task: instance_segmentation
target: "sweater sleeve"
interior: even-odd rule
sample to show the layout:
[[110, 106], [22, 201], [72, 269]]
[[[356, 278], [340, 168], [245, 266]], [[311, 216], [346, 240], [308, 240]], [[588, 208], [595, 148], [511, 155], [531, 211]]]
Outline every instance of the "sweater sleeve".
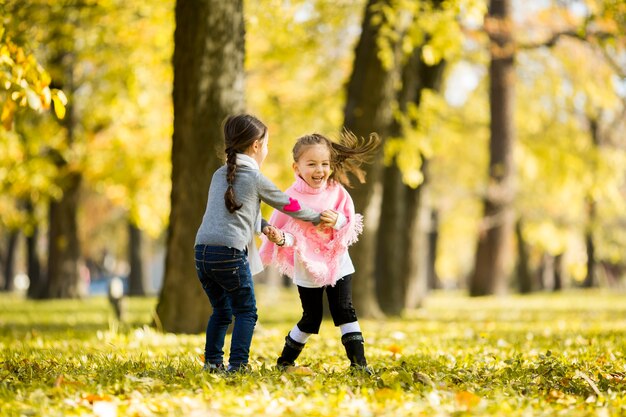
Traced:
[[320, 223], [320, 213], [317, 212], [309, 208], [301, 206], [298, 200], [292, 198], [277, 188], [271, 181], [261, 174], [259, 174], [259, 178], [258, 189], [261, 200], [277, 210], [287, 215], [297, 219], [310, 222], [316, 225]]

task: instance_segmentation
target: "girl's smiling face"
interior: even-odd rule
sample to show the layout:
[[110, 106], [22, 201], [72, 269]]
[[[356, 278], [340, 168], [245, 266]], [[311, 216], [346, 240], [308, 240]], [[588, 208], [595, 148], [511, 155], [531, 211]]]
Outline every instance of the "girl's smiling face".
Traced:
[[293, 163], [294, 172], [298, 175], [311, 187], [317, 189], [325, 186], [329, 177], [332, 173], [331, 168], [330, 151], [326, 145], [323, 144], [307, 145], [300, 155], [297, 161]]

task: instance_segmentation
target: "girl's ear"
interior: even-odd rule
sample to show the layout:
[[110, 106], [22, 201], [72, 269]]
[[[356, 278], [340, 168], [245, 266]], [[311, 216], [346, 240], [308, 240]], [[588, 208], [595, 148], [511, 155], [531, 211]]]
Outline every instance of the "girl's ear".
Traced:
[[296, 162], [293, 162], [292, 165], [292, 167], [295, 173], [298, 175], [300, 174], [299, 171], [298, 166]]
[[255, 140], [252, 144], [250, 144], [245, 153], [252, 155], [257, 154], [260, 148], [260, 144], [259, 140]]

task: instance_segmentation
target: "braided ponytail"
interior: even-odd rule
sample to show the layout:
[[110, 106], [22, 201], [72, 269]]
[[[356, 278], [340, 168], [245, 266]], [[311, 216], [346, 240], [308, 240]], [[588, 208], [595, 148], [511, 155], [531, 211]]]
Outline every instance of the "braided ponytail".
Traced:
[[227, 179], [228, 187], [224, 197], [225, 197], [225, 203], [227, 208], [230, 213], [233, 213], [242, 207], [242, 204], [237, 204], [234, 191], [233, 185], [237, 166], [236, 163], [236, 152], [231, 149], [227, 149]]
[[235, 195], [234, 185], [237, 167], [236, 160], [237, 153], [245, 153], [248, 148], [257, 140], [264, 140], [267, 133], [267, 127], [258, 119], [252, 115], [244, 114], [228, 116], [224, 122], [223, 127], [225, 146], [227, 170], [226, 178], [228, 186], [224, 196], [226, 207], [230, 213], [233, 213], [241, 208], [242, 204], [237, 203]]

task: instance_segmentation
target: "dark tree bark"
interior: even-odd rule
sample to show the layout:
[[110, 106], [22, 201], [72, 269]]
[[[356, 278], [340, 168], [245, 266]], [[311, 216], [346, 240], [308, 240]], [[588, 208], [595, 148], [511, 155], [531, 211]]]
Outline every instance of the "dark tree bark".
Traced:
[[405, 236], [401, 228], [409, 226], [405, 224], [406, 218], [405, 211], [405, 191], [402, 179], [402, 174], [394, 161], [390, 166], [385, 167], [382, 180], [383, 196], [377, 239], [375, 273], [376, 289], [379, 304], [383, 312], [388, 315], [400, 315], [404, 309], [404, 303], [406, 284], [406, 264], [402, 258], [404, 243], [401, 239]]
[[585, 288], [592, 288], [598, 286], [595, 249], [595, 244], [592, 227], [591, 226], [596, 219], [596, 203], [592, 201], [588, 201], [588, 222], [590, 224], [585, 232], [585, 243], [587, 256], [587, 260], [586, 264], [587, 268], [586, 275], [582, 285]]
[[511, 10], [510, 0], [490, 0], [488, 16], [486, 26], [490, 39], [490, 49], [491, 61], [489, 70], [490, 80], [489, 96], [490, 100], [491, 130], [489, 152], [490, 156], [489, 167], [489, 184], [484, 200], [484, 211], [475, 260], [474, 270], [470, 278], [470, 295], [475, 296], [505, 293], [507, 285], [507, 269], [512, 232], [513, 164], [514, 128], [513, 116], [514, 106], [514, 47], [512, 35]]
[[430, 214], [431, 218], [430, 225], [430, 230], [428, 233], [429, 250], [428, 267], [428, 286], [429, 290], [433, 290], [441, 288], [441, 284], [436, 271], [436, 266], [438, 242], [439, 238], [439, 210], [433, 209]]
[[[347, 99], [344, 111], [344, 126], [359, 136], [367, 137], [371, 132], [377, 132], [384, 141], [389, 132], [389, 128], [393, 120], [392, 107], [396, 94], [394, 86], [399, 76], [397, 68], [385, 69], [379, 58], [379, 51], [376, 41], [380, 29], [373, 24], [373, 6], [381, 2], [377, 0], [368, 0], [363, 19], [361, 36], [356, 47], [353, 69], [347, 88]], [[367, 175], [365, 184], [355, 184], [354, 189], [350, 190], [357, 211], [364, 214], [366, 221], [366, 227], [359, 241], [350, 251], [356, 270], [356, 278], [353, 282], [353, 298], [356, 307], [362, 317], [382, 317], [375, 293], [374, 268], [376, 226], [372, 227], [372, 216], [376, 220], [379, 199], [375, 198], [375, 190], [380, 179], [380, 173], [382, 166], [382, 145], [373, 163], [365, 167]], [[386, 0], [381, 3], [389, 4], [390, 0]]]
[[554, 278], [553, 289], [555, 292], [563, 290], [563, 253], [554, 256]]
[[[400, 230], [403, 235], [402, 257], [406, 276], [404, 285], [406, 296], [404, 301], [406, 308], [413, 309], [421, 306], [429, 290], [428, 279], [430, 268], [434, 272], [434, 265], [436, 258], [436, 246], [429, 245], [429, 234], [432, 227], [431, 218], [430, 184], [429, 163], [428, 159], [422, 156], [422, 171], [424, 179], [417, 189], [412, 189], [405, 184], [405, 214], [406, 222], [405, 227]], [[417, 77], [414, 77], [414, 82], [409, 84], [413, 93], [413, 97], [408, 97], [415, 105], [420, 106], [422, 93], [424, 89], [440, 91], [445, 65], [443, 61], [433, 66], [426, 65], [420, 58], [421, 54], [418, 50], [413, 59], [417, 59]], [[432, 1], [435, 6], [439, 5], [441, 1]]]
[[27, 273], [29, 277], [30, 283], [27, 294], [28, 298], [35, 299], [41, 298], [43, 286], [45, 282], [42, 276], [41, 263], [37, 249], [37, 243], [39, 235], [39, 230], [38, 226], [35, 226], [31, 234], [26, 237], [27, 263]]
[[2, 290], [7, 292], [12, 291], [14, 287], [15, 261], [16, 250], [17, 246], [19, 233], [16, 229], [12, 231], [10, 231], [7, 237], [7, 243], [6, 252], [4, 258], [3, 272], [4, 278], [4, 282], [2, 288]]
[[[428, 273], [430, 254], [428, 239], [428, 234], [430, 227], [429, 178], [427, 172], [428, 161], [423, 157], [424, 182], [414, 189], [404, 184], [400, 172], [395, 163], [385, 168], [384, 181], [384, 190], [379, 229], [379, 251], [383, 251], [377, 258], [377, 280], [380, 284], [379, 301], [384, 313], [391, 315], [399, 315], [406, 308], [416, 308], [421, 304], [428, 291]], [[444, 62], [433, 66], [426, 65], [421, 59], [421, 50], [417, 48], [404, 67], [402, 73], [402, 87], [398, 95], [398, 104], [400, 111], [406, 111], [409, 103], [419, 106], [423, 89], [439, 90], [443, 74]], [[398, 123], [394, 122], [391, 128], [391, 135], [401, 137], [403, 133]]]
[[143, 238], [141, 230], [136, 227], [132, 222], [128, 222], [128, 235], [129, 239], [128, 243], [129, 261], [130, 268], [129, 277], [129, 295], [136, 296], [146, 296], [145, 281], [145, 276], [143, 264]]
[[[597, 268], [597, 263], [595, 250], [594, 231], [594, 226], [597, 220], [597, 203], [594, 196], [590, 193], [588, 193], [587, 200], [587, 224], [585, 230], [585, 240], [587, 256], [587, 270], [585, 279], [582, 285], [585, 288], [598, 287]], [[593, 146], [598, 149], [601, 145], [598, 121], [592, 117], [589, 121], [590, 125], [590, 132]], [[592, 173], [595, 174], [596, 169], [595, 164], [592, 164]]]
[[49, 230], [47, 280], [44, 298], [77, 298], [81, 296], [79, 286], [80, 276], [78, 267], [80, 258], [80, 246], [78, 238], [77, 217], [77, 212], [81, 180], [82, 176], [77, 173], [68, 173], [64, 179], [63, 196], [59, 201], [51, 201], [49, 211]]
[[[47, 280], [43, 298], [76, 298], [81, 297], [79, 265], [81, 253], [78, 235], [77, 215], [82, 179], [82, 174], [71, 169], [68, 163], [59, 152], [53, 151], [51, 155], [62, 174], [58, 180], [64, 195], [58, 201], [52, 200], [49, 206], [49, 228], [47, 276]], [[74, 65], [75, 57], [71, 52], [63, 51], [57, 58], [55, 64], [64, 69], [65, 79], [57, 81], [59, 87], [72, 97], [75, 91], [74, 78]], [[77, 121], [76, 109], [71, 100], [66, 107], [66, 116], [62, 123], [66, 130], [66, 140], [69, 147], [74, 144]]]
[[[57, 167], [59, 174], [56, 180], [62, 191], [60, 200], [50, 200], [48, 216], [49, 220], [46, 280], [41, 294], [41, 298], [77, 298], [81, 296], [79, 265], [81, 250], [78, 235], [78, 207], [82, 182], [82, 172], [72, 166], [59, 149], [50, 149], [48, 156]], [[65, 130], [65, 147], [70, 150], [76, 145], [79, 114], [74, 100], [77, 88], [76, 63], [78, 59], [75, 46], [77, 40], [75, 28], [80, 26], [84, 4], [78, 3], [67, 7], [66, 12], [57, 18], [64, 20], [64, 24], [54, 25], [48, 36], [52, 58], [50, 62], [50, 67], [56, 75], [52, 80], [51, 87], [62, 89], [68, 97], [65, 116], [61, 123]], [[50, 8], [49, 13], [57, 13]]]
[[517, 257], [517, 277], [520, 293], [525, 294], [533, 292], [536, 288], [534, 284], [532, 275], [529, 264], [529, 259], [528, 248], [523, 236], [522, 222], [519, 218], [515, 226], [515, 232], [517, 243], [518, 256]]
[[174, 126], [172, 156], [172, 178], [171, 211], [168, 232], [164, 282], [157, 307], [158, 323], [165, 331], [179, 333], [198, 333], [205, 330], [210, 311], [210, 304], [200, 285], [195, 270], [193, 252], [195, 235], [205, 209], [206, 199], [212, 173], [219, 167], [223, 148], [221, 123], [228, 114], [240, 112], [244, 110], [244, 28], [242, 0], [229, 1], [215, 0], [178, 0], [176, 4], [176, 26], [174, 38]]

